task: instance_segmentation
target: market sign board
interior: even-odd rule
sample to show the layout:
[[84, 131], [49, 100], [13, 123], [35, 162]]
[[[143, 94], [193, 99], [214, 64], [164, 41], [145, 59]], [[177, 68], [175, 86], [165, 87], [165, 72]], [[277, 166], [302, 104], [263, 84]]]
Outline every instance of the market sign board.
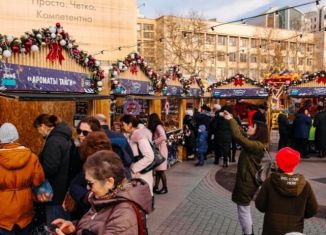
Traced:
[[136, 95], [153, 95], [154, 93], [153, 89], [149, 81], [141, 81], [126, 79], [122, 78], [124, 79], [118, 79], [120, 83], [120, 84], [119, 88], [114, 89], [113, 92], [115, 94], [120, 94], [127, 95], [131, 94]]
[[288, 93], [290, 96], [303, 97], [315, 97], [326, 96], [326, 87], [294, 87], [288, 89]]
[[168, 85], [163, 91], [163, 95], [166, 96], [181, 96], [182, 92], [182, 87], [178, 86], [172, 86]]
[[25, 66], [16, 64], [2, 63], [0, 67], [0, 86], [5, 88], [6, 91], [29, 92], [57, 92], [70, 93], [68, 92], [77, 93], [95, 93], [91, 87], [91, 80], [87, 79], [87, 74], [51, 69], [29, 66]]
[[245, 98], [245, 97], [252, 98], [264, 98], [268, 97], [268, 93], [262, 88], [248, 88], [244, 89], [214, 89], [212, 93], [212, 96], [215, 98], [234, 98], [238, 97]]
[[201, 89], [195, 88], [190, 88], [190, 92], [188, 93], [191, 93], [187, 96], [196, 97], [200, 97], [202, 94]]

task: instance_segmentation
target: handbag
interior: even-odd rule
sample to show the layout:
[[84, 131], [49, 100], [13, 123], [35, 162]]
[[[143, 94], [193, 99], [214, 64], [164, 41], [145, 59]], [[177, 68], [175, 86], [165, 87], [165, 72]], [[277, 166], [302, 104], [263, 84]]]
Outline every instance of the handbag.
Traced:
[[[154, 169], [158, 166], [165, 161], [165, 159], [160, 152], [156, 145], [154, 145], [150, 140], [149, 142], [151, 147], [154, 154], [154, 157], [153, 162], [139, 172], [142, 174], [144, 174]], [[143, 156], [139, 148], [138, 143], [137, 144], [138, 151], [139, 155], [136, 158], [137, 162], [138, 161], [143, 158]]]
[[70, 213], [76, 210], [76, 203], [75, 201], [68, 190], [65, 195], [64, 202], [63, 200], [62, 206], [65, 211]]
[[277, 169], [277, 167], [274, 160], [270, 155], [268, 151], [265, 148], [264, 150], [266, 154], [267, 152], [268, 160], [269, 161], [263, 162], [260, 164], [260, 168], [257, 171], [255, 175], [255, 178], [256, 182], [259, 186], [263, 184], [263, 183], [271, 174], [271, 173], [276, 171]]

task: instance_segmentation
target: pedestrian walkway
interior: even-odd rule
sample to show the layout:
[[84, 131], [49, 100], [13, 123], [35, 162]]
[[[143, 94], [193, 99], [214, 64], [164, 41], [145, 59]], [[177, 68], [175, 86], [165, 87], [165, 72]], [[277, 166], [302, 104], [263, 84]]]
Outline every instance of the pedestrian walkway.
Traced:
[[[180, 163], [168, 170], [168, 179], [169, 193], [164, 195], [159, 195], [155, 196], [156, 204], [156, 210], [148, 217], [149, 234], [153, 235], [166, 234], [176, 234], [180, 235], [187, 234], [205, 235], [212, 234], [242, 234], [240, 225], [237, 218], [236, 206], [231, 200], [231, 192], [225, 189], [216, 182], [215, 176], [220, 167], [212, 164], [213, 159], [210, 159], [207, 164], [202, 167], [193, 167], [194, 162], [190, 161]], [[322, 178], [322, 169], [326, 165], [326, 161], [316, 163], [312, 160], [302, 162], [298, 170], [306, 175], [308, 179], [317, 178]], [[315, 217], [305, 221], [305, 234], [317, 235], [326, 234], [326, 223], [325, 218], [319, 218]], [[312, 186], [316, 192], [318, 201], [323, 205], [326, 205], [325, 197], [326, 189], [326, 185], [311, 179]], [[255, 234], [261, 234], [263, 221], [263, 214], [256, 210], [253, 205], [252, 213], [254, 224], [254, 230]]]

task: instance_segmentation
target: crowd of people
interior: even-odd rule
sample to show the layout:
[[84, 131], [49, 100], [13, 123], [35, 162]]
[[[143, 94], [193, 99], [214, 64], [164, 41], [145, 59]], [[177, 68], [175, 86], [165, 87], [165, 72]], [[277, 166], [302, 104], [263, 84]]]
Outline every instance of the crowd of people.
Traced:
[[[0, 198], [1, 202], [0, 225], [0, 235], [18, 235], [43, 234], [48, 231], [54, 234], [147, 234], [146, 216], [154, 209], [154, 194], [164, 194], [168, 193], [166, 172], [167, 168], [167, 141], [164, 128], [157, 114], [153, 113], [149, 117], [147, 129], [135, 116], [125, 115], [120, 119], [124, 133], [113, 132], [109, 129], [105, 115], [86, 116], [78, 124], [76, 128], [77, 139], [73, 140], [73, 131], [65, 122], [55, 115], [47, 114], [42, 114], [35, 118], [33, 125], [43, 138], [44, 141], [38, 157], [29, 148], [22, 146], [19, 142], [19, 134], [15, 126], [11, 123], [4, 123], [0, 128]], [[150, 165], [154, 159], [153, 146], [157, 146], [160, 154], [166, 159], [161, 165], [144, 173], [142, 170]]]
[[326, 110], [322, 102], [317, 104], [313, 104], [310, 100], [308, 100], [300, 107], [295, 115], [294, 120], [289, 120], [288, 110], [282, 110], [278, 117], [279, 135], [280, 136], [279, 141], [278, 149], [288, 146], [290, 146], [300, 152], [302, 158], [309, 158], [313, 154], [317, 154], [318, 157], [323, 158], [326, 156]]
[[[146, 216], [154, 209], [154, 194], [168, 194], [166, 170], [168, 153], [166, 132], [158, 114], [151, 113], [146, 126], [133, 115], [124, 115], [120, 120], [123, 133], [113, 132], [109, 127], [105, 115], [85, 116], [78, 124], [75, 131], [78, 138], [73, 138], [73, 130], [59, 117], [49, 114], [41, 114], [35, 118], [33, 125], [45, 141], [37, 157], [29, 148], [19, 144], [19, 134], [13, 123], [4, 123], [0, 128], [0, 216], [0, 235], [16, 235], [39, 234], [44, 230], [59, 234], [147, 234]], [[222, 159], [222, 167], [228, 167], [230, 162], [235, 162], [235, 154], [238, 147], [242, 148], [238, 160], [235, 185], [232, 194], [232, 201], [237, 205], [238, 219], [244, 234], [253, 234], [253, 225], [250, 203], [256, 197], [255, 204], [257, 209], [265, 213], [263, 234], [284, 234], [290, 232], [303, 232], [303, 220], [316, 214], [318, 207], [316, 198], [310, 185], [303, 176], [294, 172], [301, 158], [305, 158], [309, 152], [311, 129], [315, 127], [314, 135], [317, 149], [321, 157], [325, 157], [326, 110], [318, 106], [316, 114], [312, 115], [308, 104], [300, 108], [291, 126], [285, 113], [281, 113], [278, 119], [280, 132], [279, 151], [276, 155], [277, 170], [261, 185], [256, 179], [256, 174], [261, 168], [264, 155], [268, 150], [269, 138], [266, 115], [267, 105], [249, 106], [247, 114], [248, 127], [244, 129], [235, 106], [215, 104], [213, 112], [204, 104], [199, 111], [187, 110], [183, 121], [184, 143], [188, 160], [197, 157], [196, 166], [203, 166], [208, 154], [214, 153], [214, 164], [219, 164]], [[146, 170], [153, 162], [156, 156], [153, 146], [158, 148], [165, 161], [155, 168]]]

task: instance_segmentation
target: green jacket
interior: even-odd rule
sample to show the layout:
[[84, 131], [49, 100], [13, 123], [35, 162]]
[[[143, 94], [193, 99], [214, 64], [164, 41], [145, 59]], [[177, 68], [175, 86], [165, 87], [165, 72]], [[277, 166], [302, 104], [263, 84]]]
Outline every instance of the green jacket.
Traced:
[[255, 179], [255, 175], [260, 166], [262, 159], [264, 156], [264, 149], [268, 146], [260, 141], [252, 140], [248, 139], [242, 129], [238, 124], [235, 119], [230, 119], [230, 126], [233, 138], [235, 139], [237, 143], [241, 145], [242, 149], [238, 162], [237, 169], [235, 186], [232, 193], [232, 201], [239, 205], [245, 206], [249, 205], [251, 201], [259, 187]]
[[265, 213], [263, 228], [263, 235], [282, 235], [291, 232], [299, 232], [303, 233], [304, 227], [304, 218], [309, 218], [315, 215], [318, 209], [318, 203], [310, 185], [301, 174], [288, 175], [283, 173], [272, 173], [271, 177], [264, 182], [259, 192], [255, 201], [256, 207], [258, 210]]

